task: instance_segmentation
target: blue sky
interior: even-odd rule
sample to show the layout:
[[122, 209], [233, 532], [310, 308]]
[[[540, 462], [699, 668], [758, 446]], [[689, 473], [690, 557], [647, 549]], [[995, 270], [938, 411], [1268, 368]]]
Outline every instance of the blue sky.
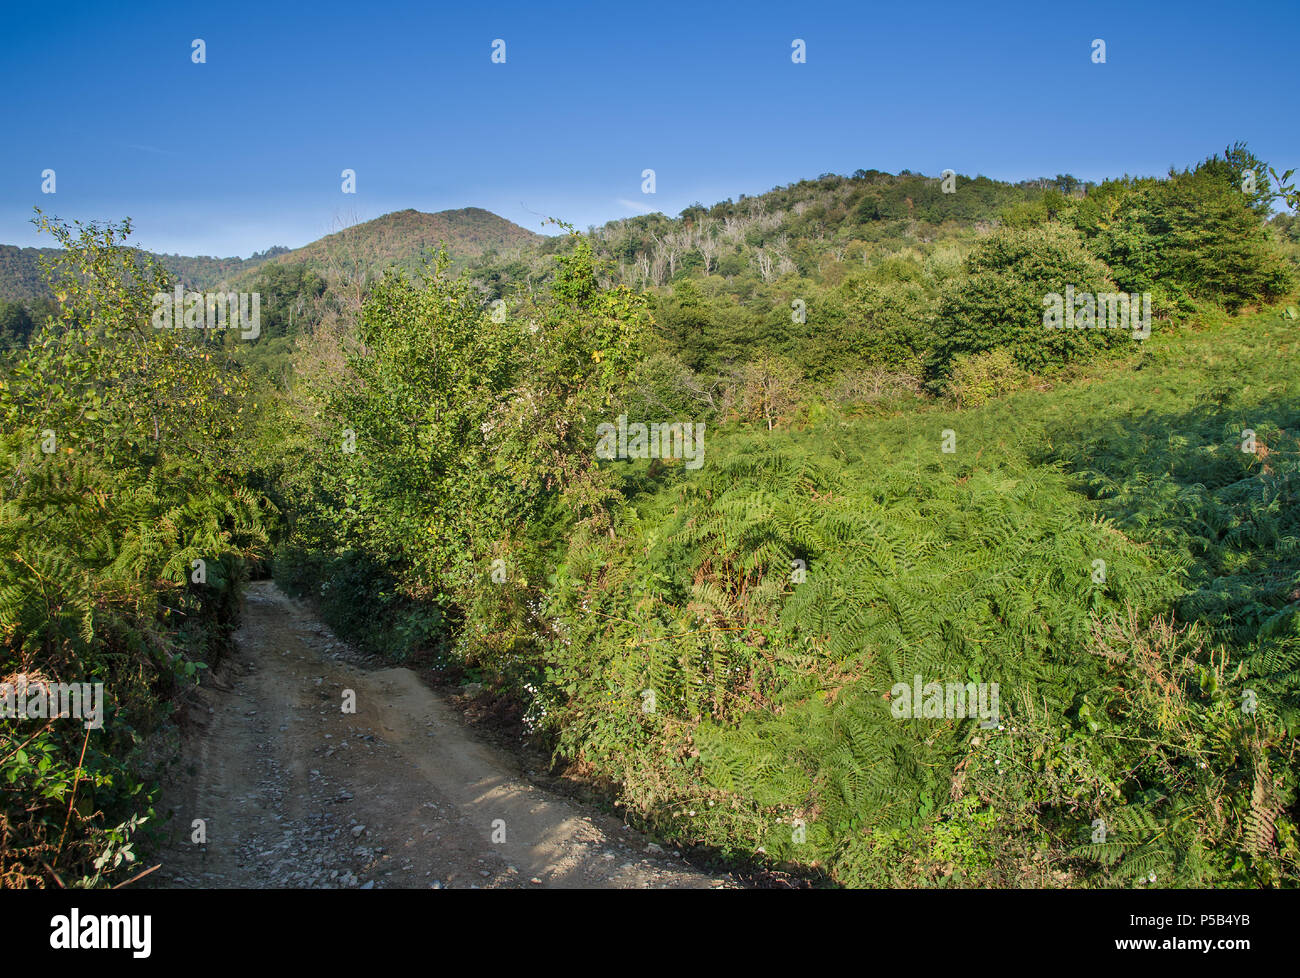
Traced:
[[[241, 257], [276, 244], [299, 246], [345, 223], [408, 207], [426, 211], [478, 205], [535, 230], [548, 214], [584, 226], [655, 209], [674, 215], [696, 199], [707, 204], [825, 173], [867, 169], [962, 172], [1012, 180], [1069, 172], [1087, 180], [1187, 166], [1239, 139], [1280, 169], [1300, 165], [1292, 4], [1157, 3], [774, 3], [410, 4], [229, 2], [196, 5], [145, 2], [8, 5], [0, 16], [0, 125], [8, 139], [0, 160], [0, 244], [48, 244], [28, 223], [34, 205], [66, 219], [134, 219], [138, 244], [163, 252]], [[357, 171], [357, 194], [340, 192], [342, 169]], [[1092, 39], [1107, 41], [1107, 64], [1091, 63]], [[41, 194], [41, 171], [56, 170], [57, 194]], [[191, 63], [192, 39], [206, 41], [207, 64]], [[641, 172], [656, 170], [657, 194], [642, 194]], [[794, 38], [807, 42], [807, 64], [790, 61]], [[491, 44], [506, 41], [506, 64], [491, 63]]]

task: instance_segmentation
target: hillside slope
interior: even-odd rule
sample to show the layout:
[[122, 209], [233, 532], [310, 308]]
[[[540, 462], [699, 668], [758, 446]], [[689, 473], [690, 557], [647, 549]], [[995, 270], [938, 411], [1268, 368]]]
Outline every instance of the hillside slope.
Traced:
[[[319, 272], [360, 270], [371, 274], [393, 265], [415, 272], [426, 257], [440, 246], [446, 248], [454, 264], [542, 243], [545, 238], [484, 209], [469, 207], [432, 213], [407, 209], [344, 228], [294, 250], [278, 245], [244, 259], [150, 253], [186, 287], [201, 291], [252, 282], [257, 271], [267, 264], [304, 264]], [[0, 301], [25, 302], [50, 296], [41, 274], [40, 259], [57, 253], [57, 249], [0, 245]]]
[[[469, 207], [432, 213], [408, 209], [384, 215], [373, 220], [349, 226], [302, 247], [278, 255], [270, 261], [275, 264], [302, 264], [315, 271], [350, 276], [360, 273], [369, 277], [393, 265], [415, 273], [439, 247], [445, 247], [455, 266], [462, 262], [541, 243], [544, 238], [484, 209]], [[234, 281], [248, 281], [252, 277], [246, 274]]]
[[[141, 252], [154, 258], [188, 288], [204, 291], [261, 267], [270, 257], [288, 252], [287, 248], [277, 246], [255, 254], [246, 259], [235, 257], [222, 258]], [[24, 302], [51, 297], [42, 275], [41, 260], [58, 254], [58, 249], [0, 245], [0, 301]]]

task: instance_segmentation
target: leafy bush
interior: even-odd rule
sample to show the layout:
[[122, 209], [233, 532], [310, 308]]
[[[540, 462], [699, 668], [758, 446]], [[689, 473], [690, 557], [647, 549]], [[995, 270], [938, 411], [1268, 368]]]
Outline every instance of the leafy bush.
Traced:
[[[293, 528], [276, 565], [299, 592], [325, 596], [325, 608], [345, 634], [356, 634], [364, 622], [350, 620], [358, 609], [374, 609], [379, 630], [369, 641], [382, 643], [421, 609], [428, 628], [445, 628], [437, 643], [424, 626], [406, 629], [406, 639], [415, 644], [449, 644], [451, 623], [464, 623], [456, 637], [465, 658], [508, 673], [515, 659], [515, 632], [527, 629], [529, 602], [514, 593], [514, 582], [539, 559], [537, 538], [552, 526], [603, 520], [616, 478], [594, 465], [596, 423], [618, 415], [612, 397], [633, 371], [644, 326], [644, 301], [623, 288], [600, 289], [590, 248], [581, 242], [559, 260], [550, 303], [498, 319], [490, 314], [467, 279], [447, 280], [441, 261], [421, 283], [389, 273], [364, 302], [360, 345], [347, 353], [345, 372], [321, 376], [304, 407], [322, 434], [306, 445], [308, 479], [299, 485], [288, 516]], [[513, 617], [494, 627], [501, 601]]]
[[1240, 171], [1215, 157], [1190, 172], [1172, 174], [1168, 180], [1112, 181], [1104, 184], [1077, 207], [1070, 220], [1081, 231], [1090, 250], [1109, 266], [1121, 291], [1153, 293], [1159, 306], [1174, 305], [1186, 297], [1208, 300], [1234, 311], [1245, 304], [1278, 299], [1294, 287], [1294, 276], [1269, 240], [1262, 215], [1252, 204], [1252, 199], [1242, 192]]
[[120, 244], [130, 225], [72, 228], [40, 218], [64, 248], [49, 275], [61, 314], [10, 360], [0, 390], [0, 449], [10, 473], [0, 500], [0, 547], [7, 556], [0, 568], [0, 681], [104, 683], [104, 729], [88, 730], [75, 718], [5, 721], [0, 728], [0, 832], [5, 838], [0, 885], [44, 885], [55, 880], [98, 886], [130, 867], [132, 832], [152, 817], [152, 792], [135, 757], [147, 737], [172, 711], [171, 701], [228, 643], [246, 564], [265, 541], [259, 506], [235, 462], [247, 387], [217, 346], [187, 332], [150, 328], [153, 293], [170, 291], [161, 269]]
[[[547, 592], [546, 682], [529, 699], [562, 754], [621, 786], [627, 810], [659, 833], [746, 859], [762, 852], [855, 885], [1277, 885], [1296, 880], [1294, 727], [1299, 654], [1293, 594], [1300, 593], [1296, 512], [1279, 507], [1300, 458], [1295, 409], [1242, 398], [1237, 387], [1208, 415], [1196, 403], [1219, 373], [1288, 382], [1277, 346], [1295, 341], [1275, 316], [1208, 334], [1135, 375], [1119, 369], [1090, 384], [1021, 393], [954, 416], [909, 415], [800, 433], [735, 435], [711, 448], [713, 463], [697, 473], [675, 469], [631, 499], [610, 537], [576, 534]], [[914, 674], [1001, 684], [1002, 726], [983, 731], [971, 720], [898, 723], [883, 700], [895, 682]], [[1223, 418], [1258, 419], [1269, 471], [1225, 436]], [[1227, 343], [1238, 351], [1232, 362], [1190, 369]], [[938, 451], [943, 427], [958, 431], [958, 455]], [[1258, 711], [1241, 709], [1248, 689], [1260, 698]]]
[[962, 407], [977, 407], [991, 399], [1006, 394], [1022, 385], [1029, 376], [1018, 365], [1011, 352], [1005, 349], [996, 349], [972, 356], [962, 355], [955, 358], [947, 391]]
[[846, 370], [837, 376], [831, 386], [831, 398], [842, 404], [878, 404], [918, 397], [921, 393], [920, 379], [912, 374], [892, 371], [882, 367]]
[[1051, 294], [1063, 296], [1068, 286], [1076, 293], [1100, 294], [1117, 292], [1105, 266], [1089, 254], [1075, 232], [1058, 224], [1026, 229], [1003, 228], [986, 237], [966, 261], [967, 278], [946, 293], [938, 311], [934, 340], [927, 363], [927, 374], [933, 381], [950, 375], [956, 356], [982, 353], [999, 348], [1007, 350], [1021, 367], [1036, 373], [1050, 372], [1073, 362], [1086, 361], [1132, 333], [1110, 329], [1047, 328], [1044, 324], [1045, 298]]

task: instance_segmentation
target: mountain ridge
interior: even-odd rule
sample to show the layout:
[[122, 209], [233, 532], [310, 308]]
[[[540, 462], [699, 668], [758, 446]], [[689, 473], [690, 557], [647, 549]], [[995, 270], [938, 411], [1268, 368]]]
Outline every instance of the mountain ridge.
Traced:
[[[372, 272], [393, 264], [413, 272], [436, 247], [445, 245], [454, 265], [494, 252], [540, 243], [545, 238], [485, 209], [471, 206], [426, 213], [413, 208], [390, 212], [368, 221], [351, 224], [294, 249], [279, 244], [245, 258], [179, 255], [139, 250], [155, 259], [187, 288], [204, 291], [246, 283], [265, 265], [303, 263], [318, 271], [333, 267]], [[60, 249], [0, 244], [0, 300], [21, 303], [50, 296], [41, 274], [40, 258], [57, 254]]]

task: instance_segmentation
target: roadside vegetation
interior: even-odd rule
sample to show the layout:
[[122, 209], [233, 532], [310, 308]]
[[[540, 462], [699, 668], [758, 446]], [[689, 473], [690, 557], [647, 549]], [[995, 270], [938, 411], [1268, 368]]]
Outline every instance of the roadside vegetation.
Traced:
[[[144, 306], [165, 275], [115, 258], [113, 234], [62, 240], [82, 263], [76, 289], [56, 290], [61, 314], [12, 355], [0, 399], [11, 466], [0, 531], [10, 562], [0, 583], [0, 674], [102, 675], [121, 690], [83, 768], [79, 727], [11, 753], [26, 726], [2, 728], [0, 782], [41, 804], [4, 814], [10, 882], [49, 882], [42, 861], [94, 882], [94, 858], [115, 852], [149, 797], [131, 750], [228, 636], [241, 576], [269, 554], [278, 585], [315, 601], [339, 633], [396, 661], [433, 660], [514, 704], [527, 730], [571, 775], [602, 786], [628, 819], [681, 846], [850, 886], [1286, 886], [1298, 883], [1296, 698], [1300, 683], [1300, 344], [1294, 219], [1271, 211], [1290, 186], [1239, 145], [1184, 172], [1087, 186], [1068, 176], [1020, 185], [865, 172], [804, 182], [751, 199], [624, 221], [505, 254], [486, 252], [453, 275], [448, 256], [357, 281], [278, 265], [267, 306], [276, 345], [148, 329]], [[704, 424], [701, 459], [598, 457], [598, 426], [620, 421]], [[1148, 295], [1151, 331], [1045, 328], [1045, 297], [1073, 293]], [[899, 717], [893, 698], [915, 678], [999, 689], [999, 715]], [[69, 798], [87, 798], [89, 770], [105, 780], [71, 822], [75, 857], [56, 843]], [[207, 585], [189, 580], [191, 561], [208, 561]], [[40, 448], [44, 429], [58, 433], [59, 454]]]

